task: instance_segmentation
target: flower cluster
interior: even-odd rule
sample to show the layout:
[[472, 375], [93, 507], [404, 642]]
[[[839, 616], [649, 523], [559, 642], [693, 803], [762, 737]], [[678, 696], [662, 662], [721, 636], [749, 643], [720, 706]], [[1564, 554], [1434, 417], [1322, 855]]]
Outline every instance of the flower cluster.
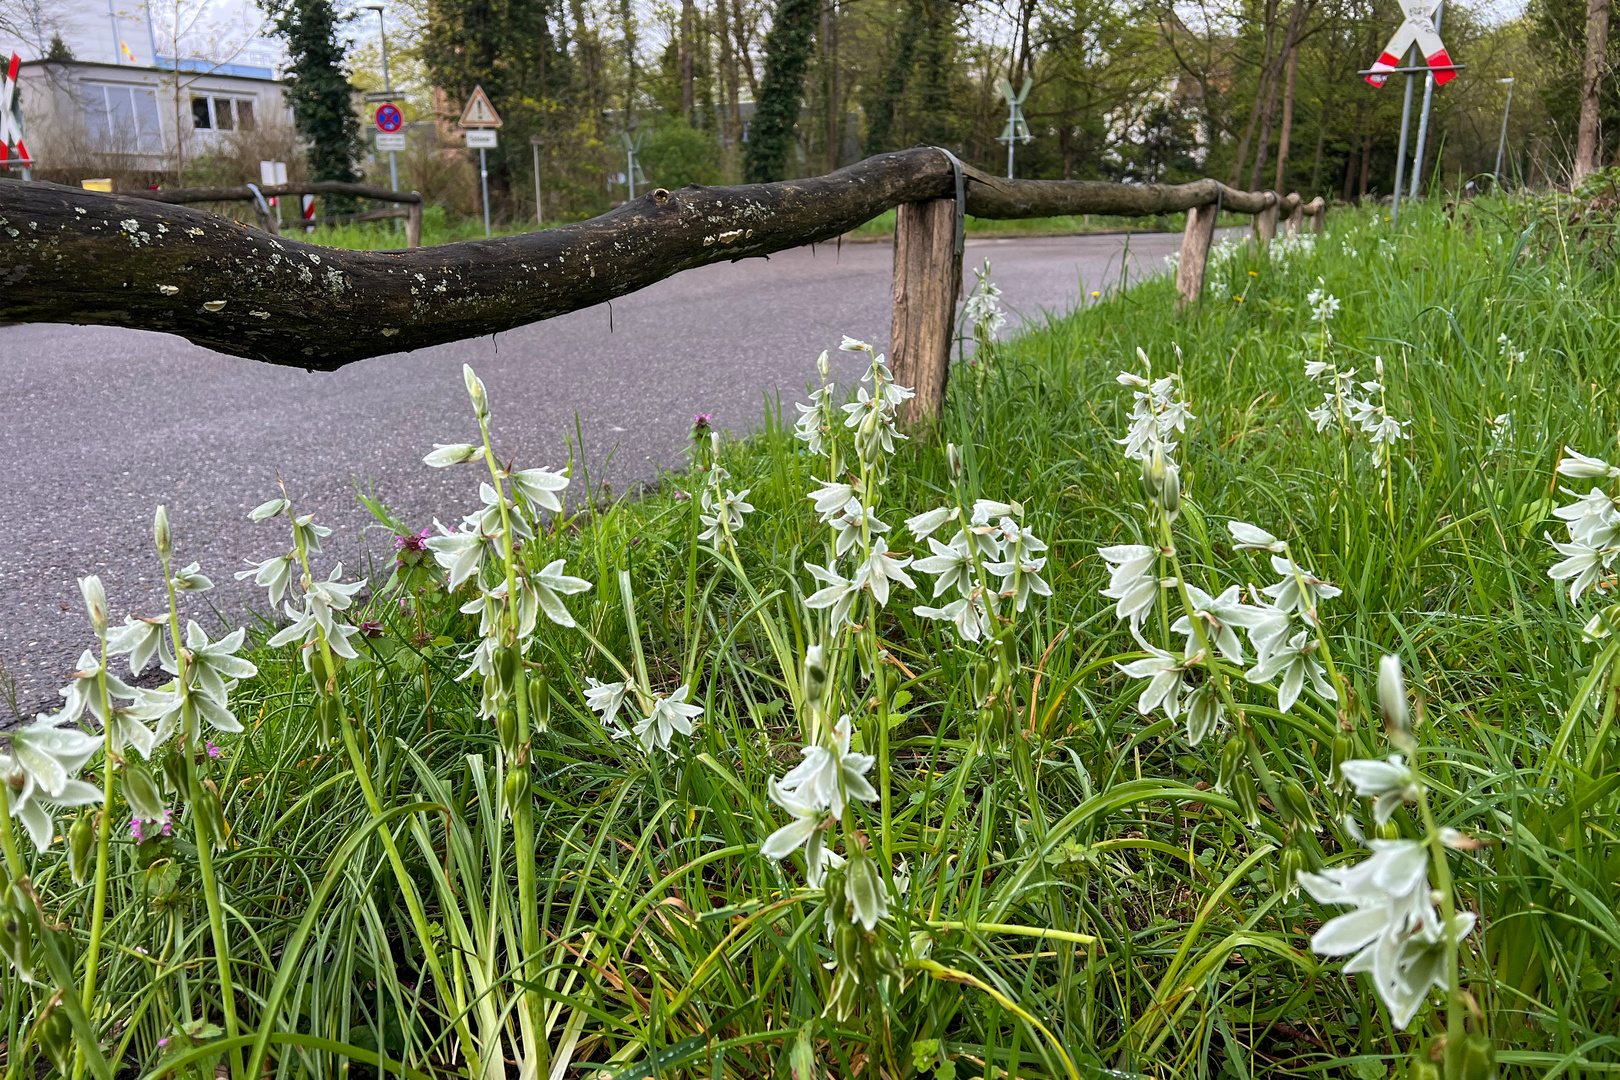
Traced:
[[[791, 816], [791, 822], [772, 833], [761, 846], [761, 854], [778, 861], [803, 848], [806, 860], [806, 881], [811, 888], [822, 888], [827, 869], [842, 867], [846, 861], [826, 844], [825, 832], [837, 825], [850, 801], [873, 802], [879, 795], [865, 776], [876, 760], [870, 755], [851, 751], [852, 720], [845, 714], [833, 727], [829, 738], [802, 747], [803, 762], [779, 779], [772, 777], [768, 786], [769, 798]], [[858, 905], [857, 919], [869, 929], [888, 911], [881, 887]]]
[[1340, 370], [1337, 366], [1324, 360], [1307, 361], [1305, 367], [1307, 376], [1318, 383], [1323, 391], [1323, 401], [1306, 413], [1319, 432], [1335, 426], [1345, 431], [1356, 429], [1366, 436], [1371, 447], [1375, 466], [1382, 468], [1388, 463], [1392, 446], [1411, 437], [1405, 430], [1410, 422], [1395, 419], [1388, 413], [1382, 357], [1374, 357], [1376, 379], [1357, 382], [1355, 369]]
[[644, 751], [649, 752], [655, 747], [672, 754], [671, 743], [676, 732], [689, 737], [694, 733], [693, 721], [704, 713], [703, 707], [686, 701], [691, 691], [690, 683], [683, 684], [668, 695], [654, 695], [643, 716], [627, 727], [620, 722], [619, 715], [622, 708], [628, 717], [631, 713], [626, 704], [627, 695], [636, 690], [635, 684], [629, 680], [605, 683], [587, 676], [586, 702], [588, 706], [599, 714], [603, 727], [615, 740], [634, 736]]
[[[1565, 447], [1564, 455], [1557, 465], [1557, 474], [1571, 479], [1595, 481], [1585, 495], [1565, 487], [1559, 490], [1574, 501], [1555, 509], [1553, 514], [1565, 522], [1568, 536], [1567, 542], [1546, 537], [1563, 559], [1547, 571], [1552, 580], [1568, 583], [1570, 601], [1576, 604], [1589, 590], [1607, 595], [1615, 589], [1616, 581], [1613, 565], [1620, 552], [1620, 502], [1595, 482], [1620, 480], [1620, 467]], [[1589, 624], [1589, 633], [1598, 628]]]
[[[976, 642], [992, 633], [992, 615], [1001, 615], [1000, 601], [1010, 601], [1012, 611], [1023, 613], [1031, 596], [1051, 596], [1051, 587], [1040, 575], [1045, 566], [1047, 545], [1021, 523], [1025, 508], [1019, 503], [977, 499], [965, 523], [959, 506], [942, 507], [908, 519], [906, 525], [919, 542], [927, 541], [931, 554], [912, 563], [912, 569], [935, 576], [933, 599], [937, 600], [953, 591], [958, 595], [940, 606], [918, 605], [912, 610], [921, 617], [951, 622], [962, 642]], [[959, 524], [949, 543], [942, 543], [932, 535], [949, 521]]]
[[719, 432], [710, 432], [711, 448], [707, 479], [701, 495], [699, 520], [705, 528], [697, 538], [701, 540], [717, 541], [723, 537], [729, 545], [732, 536], [744, 528], [744, 515], [753, 512], [754, 507], [746, 501], [751, 489], [739, 492], [723, 487], [723, 482], [731, 477], [720, 463], [721, 438]]
[[981, 268], [975, 269], [977, 283], [973, 292], [962, 304], [961, 317], [963, 324], [971, 329], [976, 339], [982, 342], [992, 339], [1008, 322], [999, 300], [1002, 291], [990, 281], [991, 266], [989, 260], [985, 259]]

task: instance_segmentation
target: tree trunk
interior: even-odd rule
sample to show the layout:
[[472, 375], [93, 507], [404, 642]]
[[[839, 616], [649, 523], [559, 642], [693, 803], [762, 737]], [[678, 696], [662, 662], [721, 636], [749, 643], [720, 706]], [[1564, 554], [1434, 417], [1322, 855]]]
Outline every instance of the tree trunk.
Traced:
[[1372, 139], [1371, 132], [1366, 132], [1363, 136], [1361, 155], [1358, 202], [1365, 199], [1368, 195], [1370, 178]]
[[1325, 145], [1325, 114], [1319, 119], [1318, 133], [1312, 171], [1312, 176], [1309, 187], [1312, 194], [1317, 194], [1320, 186], [1323, 163], [1323, 156]]
[[1599, 165], [1599, 110], [1602, 75], [1606, 60], [1606, 51], [1610, 17], [1610, 0], [1588, 0], [1586, 30], [1586, 49], [1573, 179], [1577, 182]]
[[718, 30], [720, 75], [720, 114], [719, 129], [722, 148], [728, 151], [735, 146], [738, 135], [738, 76], [729, 23], [727, 0], [715, 0], [714, 17]]
[[1261, 131], [1249, 184], [1251, 190], [1259, 188], [1270, 148], [1270, 139], [1283, 71], [1289, 58], [1293, 56], [1305, 9], [1303, 0], [1295, 0], [1289, 23], [1285, 30], [1284, 37], [1272, 68], [1266, 92]]
[[1278, 0], [1266, 0], [1264, 19], [1264, 41], [1260, 79], [1248, 122], [1240, 142], [1228, 184], [1235, 187], [1239, 183], [1260, 114], [1263, 102], [1269, 91], [1275, 20]]
[[1296, 44], [1289, 50], [1283, 98], [1283, 112], [1278, 147], [1273, 190], [1285, 191], [1284, 176], [1290, 149], [1298, 65], [1298, 45]]
[[[589, 221], [508, 237], [405, 251], [372, 252], [326, 248], [282, 238], [188, 207], [142, 198], [0, 179], [0, 217], [28, 226], [0, 231], [0, 322], [58, 322], [123, 326], [177, 334], [218, 351], [284, 365], [329, 371], [364, 358], [495, 333], [623, 296], [686, 269], [832, 239], [902, 203], [954, 197], [954, 174], [944, 154], [918, 148], [866, 160], [828, 176], [769, 184], [654, 191]], [[1254, 213], [1276, 201], [1270, 193], [1236, 192], [1209, 179], [1179, 186], [1047, 181], [1005, 181], [965, 167], [967, 213], [997, 219], [1094, 213], [1133, 216], [1177, 212], [1217, 200], [1235, 212]]]

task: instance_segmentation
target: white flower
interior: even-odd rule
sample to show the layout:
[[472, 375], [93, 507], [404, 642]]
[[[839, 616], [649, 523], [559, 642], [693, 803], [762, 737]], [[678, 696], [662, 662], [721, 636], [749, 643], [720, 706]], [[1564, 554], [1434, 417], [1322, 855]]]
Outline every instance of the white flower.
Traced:
[[933, 555], [913, 561], [911, 568], [924, 573], [937, 575], [932, 596], [938, 598], [954, 587], [965, 597], [973, 590], [973, 566], [970, 554], [964, 546], [946, 545], [930, 536], [927, 540]]
[[1017, 533], [1017, 540], [1010, 537], [1004, 549], [1010, 557], [1002, 561], [985, 563], [985, 571], [1001, 578], [1001, 595], [1014, 597], [1015, 611], [1022, 612], [1030, 595], [1051, 596], [1051, 587], [1038, 575], [1046, 563], [1046, 559], [1033, 557], [1032, 552], [1046, 550], [1046, 544], [1026, 531], [1022, 531], [1008, 519], [1003, 519], [1004, 532]]
[[[245, 628], [239, 628], [213, 643], [199, 624], [188, 619], [186, 644], [189, 660], [187, 673], [196, 688], [224, 709], [230, 688], [234, 681], [253, 677], [258, 673], [255, 664], [235, 654], [245, 642]], [[223, 730], [240, 731], [241, 727], [227, 711], [223, 717], [214, 712], [205, 712], [205, 717]]]
[[842, 817], [848, 799], [871, 803], [879, 796], [865, 776], [876, 760], [870, 755], [851, 752], [852, 722], [849, 715], [841, 716], [831, 733], [831, 745], [811, 745], [803, 748], [804, 761], [780, 779], [780, 787], [815, 806], [829, 809], [834, 817]]
[[861, 540], [863, 523], [870, 534], [889, 531], [889, 526], [878, 518], [875, 511], [864, 507], [859, 500], [852, 497], [845, 504], [839, 516], [826, 519], [836, 534], [835, 551], [838, 556], [843, 556]]
[[585, 695], [587, 706], [600, 714], [601, 724], [611, 729], [618, 729], [615, 720], [631, 684], [625, 682], [602, 683], [592, 677], [586, 677], [587, 687]]
[[957, 507], [942, 507], [908, 518], [905, 523], [907, 528], [919, 542], [928, 538], [948, 521], [957, 519], [958, 513]]
[[[1231, 585], [1216, 598], [1196, 586], [1187, 585], [1195, 613], [1201, 622], [1205, 640], [1232, 664], [1242, 664], [1244, 660], [1242, 648], [1234, 628], [1239, 627], [1251, 629], [1266, 625], [1274, 615], [1273, 610], [1242, 604], [1240, 587]], [[1187, 652], [1196, 651], [1196, 637], [1192, 622], [1185, 613], [1172, 626], [1172, 631], [1188, 638]]]
[[770, 835], [761, 847], [761, 854], [774, 860], [785, 858], [800, 847], [804, 847], [807, 865], [806, 882], [812, 888], [820, 888], [824, 882], [826, 869], [842, 866], [845, 861], [825, 845], [823, 825], [828, 818], [825, 809], [794, 792], [783, 789], [774, 777], [768, 781], [769, 798], [791, 814], [793, 820]]
[[869, 344], [845, 334], [839, 346], [840, 351], [862, 352], [873, 353], [873, 347]]
[[671, 739], [676, 732], [689, 736], [693, 733], [692, 720], [704, 712], [701, 706], [686, 703], [685, 699], [690, 689], [690, 684], [683, 684], [669, 695], [655, 699], [650, 715], [636, 725], [634, 731], [644, 750], [650, 752], [654, 744], [669, 753]]
[[1252, 683], [1268, 683], [1281, 674], [1282, 680], [1278, 688], [1279, 710], [1287, 713], [1297, 700], [1308, 677], [1320, 698], [1337, 701], [1337, 693], [1324, 677], [1324, 669], [1311, 654], [1315, 647], [1307, 631], [1301, 630], [1285, 644], [1272, 642], [1271, 647], [1260, 655], [1255, 666], [1245, 673], [1245, 678]]
[[435, 444], [435, 449], [423, 459], [424, 463], [432, 467], [441, 468], [470, 461], [481, 453], [481, 448], [475, 444]]
[[823, 587], [805, 599], [805, 606], [813, 610], [830, 609], [831, 627], [833, 631], [850, 622], [850, 613], [854, 598], [858, 592], [858, 586], [838, 573], [830, 563], [826, 568], [812, 563], [806, 563], [805, 568], [814, 578], [823, 583]]
[[1619, 549], [1611, 548], [1598, 548], [1582, 542], [1563, 543], [1547, 537], [1555, 549], [1566, 557], [1547, 571], [1549, 577], [1556, 581], [1570, 580], [1570, 603], [1577, 603], [1581, 595], [1589, 588], [1597, 585], [1601, 590], [1605, 587], [1598, 579], [1612, 563]]
[[534, 468], [510, 473], [509, 478], [514, 492], [531, 504], [552, 512], [559, 512], [564, 508], [555, 494], [567, 488], [571, 479], [565, 474], [541, 468]]
[[975, 642], [990, 632], [990, 618], [981, 595], [975, 594], [971, 598], [964, 596], [937, 608], [923, 605], [913, 607], [915, 615], [925, 618], [948, 621], [954, 624], [958, 637], [965, 642]]
[[[809, 405], [796, 403], [795, 407], [801, 414], [795, 425], [794, 437], [806, 443], [808, 448], [813, 454], [822, 455], [826, 454], [826, 434], [833, 424], [833, 418], [829, 411], [829, 400], [834, 388], [833, 384], [829, 383], [810, 394], [811, 401]], [[824, 351], [821, 358], [827, 357]]]
[[425, 546], [433, 553], [435, 560], [448, 574], [448, 587], [452, 592], [458, 589], [463, 583], [477, 574], [491, 549], [489, 538], [480, 532], [464, 527], [453, 533], [436, 521], [441, 533], [425, 541]]
[[1228, 522], [1228, 529], [1234, 541], [1234, 547], [1239, 550], [1262, 550], [1277, 554], [1283, 553], [1286, 549], [1286, 544], [1267, 531], [1249, 523], [1234, 520]]
[[1384, 761], [1359, 759], [1343, 761], [1340, 765], [1341, 774], [1350, 782], [1358, 796], [1376, 799], [1373, 809], [1375, 821], [1380, 825], [1385, 824], [1403, 802], [1415, 801], [1422, 795], [1416, 775], [1410, 767], [1404, 764], [1403, 756], [1396, 754]]
[[841, 515], [846, 505], [853, 500], [857, 502], [855, 485], [832, 481], [822, 481], [813, 477], [813, 481], [821, 486], [807, 494], [821, 520], [829, 523]]
[[1136, 708], [1145, 716], [1162, 706], [1168, 718], [1173, 719], [1181, 712], [1181, 696], [1190, 689], [1182, 676], [1192, 665], [1192, 661], [1154, 646], [1139, 637], [1138, 644], [1149, 653], [1148, 657], [1128, 663], [1116, 663], [1117, 667], [1128, 677], [1151, 680], [1139, 697]]
[[1275, 570], [1283, 579], [1261, 591], [1271, 597], [1276, 608], [1283, 612], [1299, 611], [1303, 613], [1314, 612], [1321, 599], [1330, 599], [1341, 595], [1342, 590], [1326, 581], [1315, 577], [1302, 569], [1297, 570], [1289, 559], [1272, 554], [1271, 563]]
[[214, 586], [212, 580], [200, 572], [200, 563], [194, 561], [170, 577], [170, 583], [178, 592], [203, 592], [211, 590]]
[[0, 754], [0, 782], [10, 785], [10, 814], [22, 823], [38, 851], [45, 852], [55, 836], [51, 807], [88, 805], [102, 801], [99, 789], [75, 776], [101, 745], [100, 737], [62, 726], [69, 722], [64, 714], [49, 715], [39, 714], [31, 724], [10, 732], [10, 754]]
[[564, 574], [565, 559], [556, 559], [527, 579], [541, 607], [552, 622], [565, 627], [574, 627], [576, 623], [562, 602], [561, 596], [578, 594], [591, 588], [591, 584], [586, 580]]
[[267, 589], [269, 600], [272, 606], [279, 604], [286, 592], [291, 579], [291, 571], [293, 556], [289, 554], [268, 559], [258, 563], [246, 560], [250, 568], [234, 574], [236, 580], [243, 580], [250, 577], [254, 579], [254, 583]]
[[144, 672], [155, 656], [166, 670], [176, 672], [166, 620], [126, 617], [125, 624], [109, 633], [107, 648], [109, 655], [128, 654], [130, 674], [137, 676]]
[[910, 557], [895, 558], [889, 555], [886, 543], [880, 536], [872, 540], [871, 554], [856, 570], [852, 583], [855, 589], [869, 588], [880, 606], [886, 606], [891, 582], [897, 582], [915, 590], [916, 584], [904, 570], [911, 562]]
[[[1318, 902], [1353, 905], [1357, 909], [1328, 921], [1312, 938], [1312, 950], [1324, 956], [1353, 956], [1344, 967], [1346, 974], [1369, 972], [1378, 995], [1391, 1012], [1396, 1028], [1406, 1029], [1432, 987], [1445, 987], [1444, 944], [1446, 933], [1434, 909], [1428, 885], [1429, 852], [1422, 840], [1370, 840], [1374, 854], [1357, 865], [1298, 875], [1300, 884]], [[1471, 933], [1476, 916], [1467, 911], [1456, 914], [1449, 929], [1456, 941]]]
[[[100, 663], [90, 650], [84, 650], [68, 685], [58, 691], [65, 701], [61, 716], [64, 722], [76, 721], [88, 710], [99, 720], [106, 722], [107, 715], [100, 681], [103, 673]], [[133, 699], [136, 691], [109, 671], [105, 673], [107, 696], [114, 699]]]
[[1562, 475], [1573, 478], [1611, 479], [1620, 478], [1620, 466], [1612, 466], [1601, 459], [1584, 455], [1567, 446], [1564, 449], [1564, 456], [1557, 465], [1557, 472]]
[[1158, 598], [1161, 586], [1158, 577], [1150, 571], [1155, 568], [1160, 553], [1157, 548], [1144, 545], [1117, 545], [1098, 549], [1098, 553], [1110, 564], [1110, 586], [1100, 592], [1102, 596], [1116, 600], [1115, 612], [1118, 619], [1130, 621], [1133, 629], [1139, 627], [1149, 614]]
[[1185, 703], [1187, 731], [1189, 744], [1195, 747], [1218, 726], [1224, 715], [1224, 707], [1213, 682], [1205, 682], [1190, 694]]
[[700, 540], [714, 540], [726, 529], [733, 533], [740, 531], [744, 525], [744, 515], [754, 511], [754, 507], [745, 500], [751, 489], [746, 489], [739, 493], [728, 489], [724, 497], [704, 499], [710, 504], [710, 514], [699, 513], [700, 521], [707, 526], [706, 530], [698, 535]]
[[1582, 497], [1567, 489], [1561, 489], [1562, 493], [1575, 498], [1576, 502], [1553, 509], [1552, 514], [1565, 521], [1571, 540], [1598, 548], [1609, 548], [1620, 544], [1620, 512], [1617, 512], [1614, 499], [1601, 489], [1595, 487]]

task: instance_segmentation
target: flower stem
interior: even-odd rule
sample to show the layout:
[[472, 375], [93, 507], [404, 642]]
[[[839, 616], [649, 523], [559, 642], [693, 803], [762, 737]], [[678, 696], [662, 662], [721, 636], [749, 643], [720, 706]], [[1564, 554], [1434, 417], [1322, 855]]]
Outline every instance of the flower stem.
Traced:
[[1418, 800], [1441, 898], [1445, 953], [1445, 967], [1447, 983], [1447, 1034], [1448, 1044], [1454, 1045], [1464, 1037], [1462, 1011], [1460, 1001], [1459, 958], [1459, 943], [1455, 932], [1454, 919], [1456, 913], [1453, 883], [1441, 832], [1436, 826], [1429, 800], [1427, 788], [1425, 784]]
[[[168, 597], [170, 634], [176, 661], [177, 681], [182, 703], [182, 731], [180, 737], [180, 752], [184, 765], [200, 874], [220, 981], [221, 1004], [228, 1038], [237, 1039], [239, 1031], [230, 961], [229, 941], [226, 935], [220, 892], [213, 864], [213, 846], [206, 817], [200, 810], [202, 792], [196, 774], [193, 748], [199, 740], [196, 711], [192, 703], [189, 673], [189, 655], [182, 646], [176, 594], [167, 553], [161, 556]], [[242, 1080], [245, 1076], [240, 1046], [231, 1051], [231, 1074], [234, 1080]]]
[[[84, 982], [81, 997], [86, 1014], [92, 1013], [98, 975], [99, 956], [105, 921], [112, 806], [116, 784], [115, 755], [112, 740], [112, 707], [107, 685], [107, 652], [105, 631], [99, 635], [101, 647], [101, 665], [97, 678], [106, 720], [104, 724], [104, 774], [103, 801], [97, 825], [97, 845], [90, 934], [86, 953]], [[82, 1074], [83, 1060], [76, 1055], [75, 1075]]]

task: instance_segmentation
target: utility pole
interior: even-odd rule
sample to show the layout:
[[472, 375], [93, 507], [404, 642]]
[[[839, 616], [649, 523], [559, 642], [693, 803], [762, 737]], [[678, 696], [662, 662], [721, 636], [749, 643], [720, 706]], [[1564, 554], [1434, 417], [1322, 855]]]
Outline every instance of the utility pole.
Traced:
[[[389, 73], [388, 52], [383, 4], [367, 4], [365, 8], [376, 12], [379, 20], [379, 27], [384, 83], [383, 93], [391, 98], [393, 92]], [[397, 162], [397, 152], [391, 149], [389, 153], [391, 190], [398, 191]]]
[[1508, 86], [1508, 92], [1507, 101], [1505, 106], [1497, 156], [1493, 175], [1498, 189], [1502, 188], [1502, 165], [1505, 148], [1505, 143], [1508, 127], [1508, 120], [1515, 81], [1513, 77], [1505, 77], [1497, 81]]

